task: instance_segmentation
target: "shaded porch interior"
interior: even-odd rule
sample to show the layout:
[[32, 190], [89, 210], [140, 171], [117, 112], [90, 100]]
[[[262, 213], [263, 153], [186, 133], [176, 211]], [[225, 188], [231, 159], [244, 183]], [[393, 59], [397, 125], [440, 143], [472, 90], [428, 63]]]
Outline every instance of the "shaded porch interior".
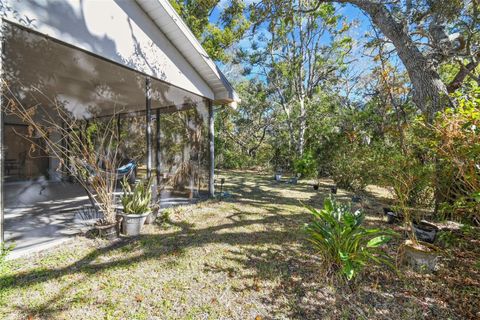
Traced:
[[[4, 77], [9, 89], [4, 94], [22, 104], [48, 111], [49, 106], [60, 105], [71, 113], [74, 117], [87, 125], [90, 121], [110, 121], [114, 118], [122, 135], [122, 157], [136, 161], [139, 166], [138, 177], [143, 178], [149, 175], [157, 175], [157, 185], [161, 191], [158, 196], [162, 207], [188, 203], [207, 196], [209, 181], [209, 141], [208, 128], [210, 103], [207, 99], [162, 81], [150, 77], [18, 26], [8, 23], [3, 45]], [[82, 226], [75, 223], [73, 217], [76, 209], [89, 203], [85, 191], [77, 184], [57, 170], [59, 160], [37, 150], [32, 150], [31, 143], [22, 137], [28, 130], [27, 126], [13, 115], [3, 113], [3, 176], [5, 197], [4, 206], [4, 235], [7, 242], [14, 241], [19, 251], [80, 232]], [[195, 173], [195, 177], [182, 177], [182, 167], [190, 166]], [[137, 59], [143, 59], [140, 51]], [[148, 90], [150, 99], [145, 95]]]

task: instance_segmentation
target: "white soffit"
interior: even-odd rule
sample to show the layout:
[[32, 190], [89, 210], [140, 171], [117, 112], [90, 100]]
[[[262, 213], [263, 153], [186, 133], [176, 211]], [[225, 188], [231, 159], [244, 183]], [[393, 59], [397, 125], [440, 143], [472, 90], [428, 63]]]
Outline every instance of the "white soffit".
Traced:
[[184, 56], [189, 63], [193, 66], [214, 92], [216, 103], [229, 104], [235, 107], [236, 103], [240, 102], [240, 99], [228, 81], [209, 56], [188, 27], [167, 0], [135, 0], [150, 17], [172, 43]]

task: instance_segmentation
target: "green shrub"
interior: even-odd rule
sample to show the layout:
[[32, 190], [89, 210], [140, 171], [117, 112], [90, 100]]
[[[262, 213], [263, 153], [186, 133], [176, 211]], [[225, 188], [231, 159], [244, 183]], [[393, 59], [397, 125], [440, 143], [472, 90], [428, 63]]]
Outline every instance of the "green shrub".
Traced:
[[[396, 209], [402, 213], [406, 224], [410, 224], [414, 220], [421, 220], [425, 212], [419, 208], [430, 208], [433, 198], [433, 179], [434, 167], [431, 162], [427, 162], [423, 163], [414, 153], [409, 150], [406, 154], [400, 151], [391, 154], [385, 161], [385, 166], [383, 170], [384, 175], [382, 183], [385, 187], [391, 187], [392, 192]], [[413, 233], [409, 232], [410, 239], [413, 239]]]
[[338, 187], [356, 192], [365, 189], [366, 185], [375, 181], [378, 174], [378, 164], [382, 162], [377, 159], [382, 154], [375, 145], [366, 145], [357, 141], [350, 142], [348, 141], [340, 140], [335, 147], [336, 148], [332, 155], [331, 161], [329, 167], [330, 174]]
[[460, 242], [459, 238], [451, 231], [439, 231], [437, 235], [437, 240], [436, 240], [441, 246], [445, 248], [449, 248], [455, 246], [457, 246]]
[[324, 202], [324, 207], [319, 211], [311, 207], [307, 207], [312, 215], [314, 219], [306, 228], [308, 239], [314, 246], [323, 259], [323, 265], [326, 269], [327, 273], [332, 274], [348, 281], [352, 280], [361, 272], [363, 268], [369, 264], [374, 263], [391, 265], [389, 256], [380, 248], [383, 244], [387, 243], [395, 233], [391, 231], [386, 231], [379, 229], [369, 229], [362, 226], [364, 215], [360, 210], [352, 213], [349, 206], [337, 203], [333, 198], [327, 198]]
[[165, 209], [161, 214], [160, 219], [161, 223], [167, 223], [171, 222], [171, 216], [170, 218], [171, 213], [169, 209]]
[[339, 154], [332, 163], [331, 174], [334, 181], [338, 187], [353, 191], [358, 191], [362, 190], [366, 187], [368, 178], [362, 171], [365, 167], [361, 160], [355, 158], [347, 154]]
[[459, 220], [480, 225], [480, 145], [479, 141], [480, 131], [480, 86], [471, 90], [457, 91], [452, 97], [455, 102], [455, 107], [446, 109], [438, 114], [433, 125], [427, 125], [431, 139], [428, 143], [437, 160], [436, 176], [437, 186], [437, 194], [443, 218]]
[[306, 152], [302, 157], [295, 160], [294, 163], [294, 168], [295, 172], [301, 176], [303, 178], [309, 178], [316, 177], [318, 172], [318, 167], [317, 162], [315, 158], [311, 152]]

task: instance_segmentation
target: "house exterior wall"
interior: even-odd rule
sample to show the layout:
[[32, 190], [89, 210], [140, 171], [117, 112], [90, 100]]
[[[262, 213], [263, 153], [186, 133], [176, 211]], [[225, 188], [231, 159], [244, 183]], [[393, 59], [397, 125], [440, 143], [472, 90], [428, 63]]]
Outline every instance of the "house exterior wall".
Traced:
[[151, 20], [134, 0], [94, 1], [66, 0], [8, 0], [11, 9], [5, 13], [6, 19], [95, 54], [174, 85], [188, 91], [210, 99], [214, 99], [213, 91], [196, 71]]
[[[0, 16], [6, 20], [25, 27], [96, 55], [158, 79], [195, 94], [208, 99], [210, 109], [212, 109], [211, 102], [215, 97], [213, 91], [196, 70], [171, 43], [134, 0], [85, 0], [6, 0], [10, 9], [6, 12], [0, 12]], [[0, 111], [0, 236], [3, 243], [4, 225], [4, 191], [10, 191], [4, 188], [4, 157], [2, 136], [4, 120]], [[50, 169], [57, 167], [58, 159], [50, 159]], [[50, 175], [50, 180], [59, 180], [61, 175]], [[3, 69], [0, 54], [0, 73]], [[41, 63], [43, 57], [39, 56], [37, 61]], [[213, 182], [213, 170], [209, 177]], [[213, 144], [213, 135], [209, 144]]]

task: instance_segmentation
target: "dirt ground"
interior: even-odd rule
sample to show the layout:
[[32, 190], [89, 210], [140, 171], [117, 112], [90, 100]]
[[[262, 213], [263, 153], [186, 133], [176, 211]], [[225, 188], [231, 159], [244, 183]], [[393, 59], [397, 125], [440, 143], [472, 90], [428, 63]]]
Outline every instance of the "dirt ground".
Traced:
[[[327, 319], [480, 319], [480, 242], [476, 231], [462, 233], [449, 248], [442, 250], [442, 267], [435, 273], [418, 272], [401, 265], [396, 272], [380, 266], [367, 268], [352, 287], [333, 287], [320, 271], [322, 262], [305, 239], [304, 226], [311, 218], [300, 202], [319, 208], [330, 191], [332, 181], [322, 180], [318, 191], [313, 190], [311, 181], [301, 181], [296, 185], [273, 181], [273, 177], [251, 172], [223, 172], [216, 178], [226, 177], [224, 189], [230, 196], [220, 200], [212, 200], [168, 210], [168, 218], [146, 226], [142, 235], [136, 238], [125, 238], [112, 242], [80, 236], [60, 247], [31, 257], [9, 261], [0, 278], [0, 319]], [[401, 225], [386, 225], [381, 208], [390, 201], [387, 190], [370, 186], [362, 196], [361, 206], [368, 212], [366, 223], [402, 232]], [[395, 257], [401, 238], [388, 245], [387, 250]], [[352, 194], [339, 190], [337, 196], [340, 200], [350, 201]]]

